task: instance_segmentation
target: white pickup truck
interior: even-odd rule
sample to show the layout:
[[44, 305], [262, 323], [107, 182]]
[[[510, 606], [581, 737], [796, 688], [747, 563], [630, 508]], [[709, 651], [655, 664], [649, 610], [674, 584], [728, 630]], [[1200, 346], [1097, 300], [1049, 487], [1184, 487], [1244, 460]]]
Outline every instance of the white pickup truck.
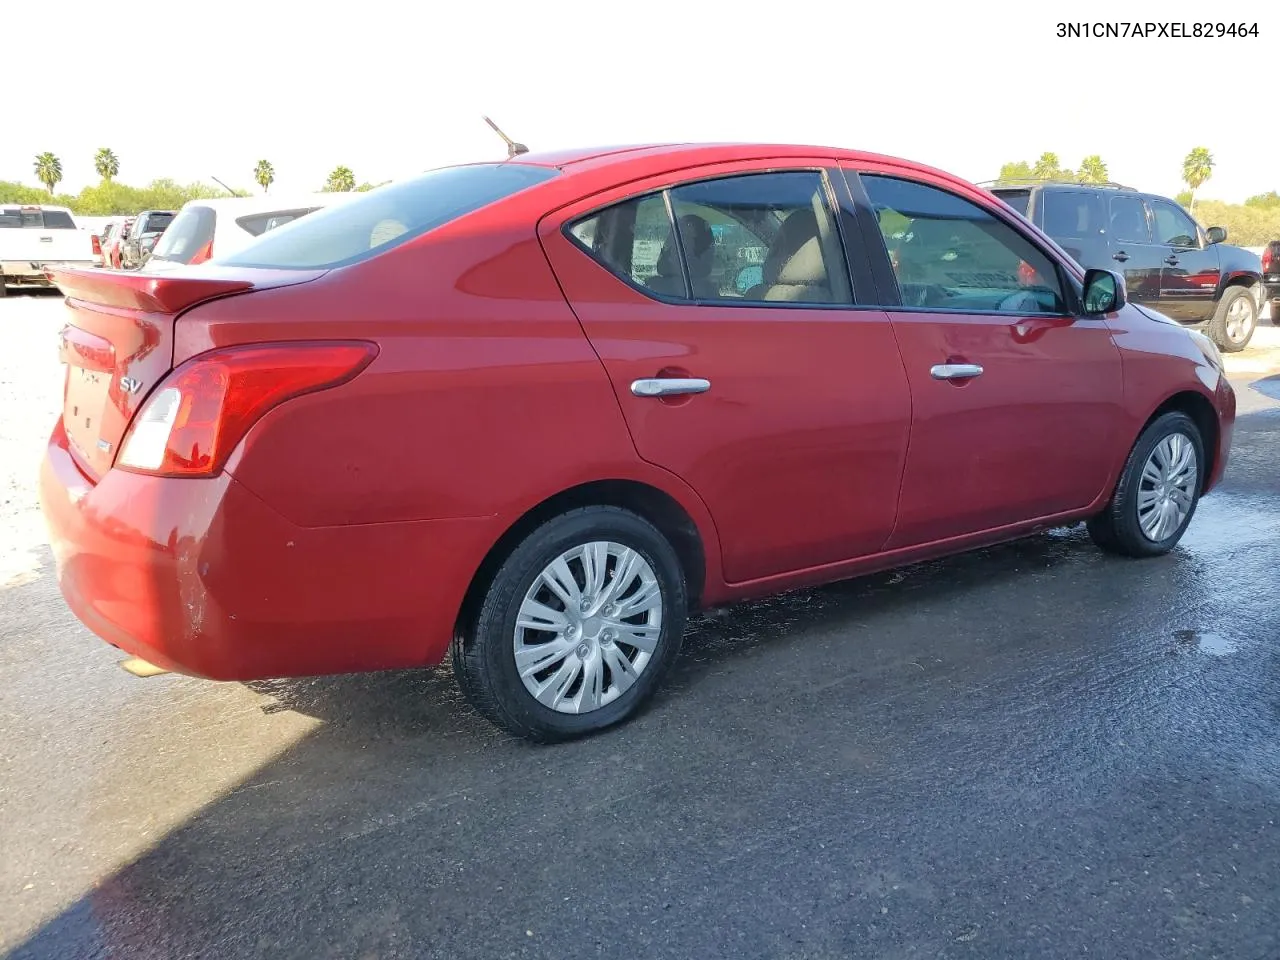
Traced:
[[95, 264], [92, 232], [79, 228], [70, 211], [66, 207], [32, 205], [0, 204], [0, 297], [4, 296], [8, 286], [50, 286], [44, 271], [56, 263], [92, 268]]

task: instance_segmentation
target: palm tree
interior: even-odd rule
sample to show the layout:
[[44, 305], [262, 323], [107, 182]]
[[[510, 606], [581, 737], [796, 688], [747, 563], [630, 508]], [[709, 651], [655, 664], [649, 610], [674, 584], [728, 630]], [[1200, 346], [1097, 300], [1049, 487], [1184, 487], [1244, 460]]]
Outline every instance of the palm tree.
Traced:
[[254, 172], [254, 179], [262, 188], [265, 193], [269, 187], [274, 181], [274, 169], [270, 162], [264, 159], [257, 162]]
[[329, 174], [325, 189], [329, 192], [351, 192], [355, 190], [356, 183], [353, 171], [348, 167], [339, 165]]
[[1032, 172], [1033, 177], [1039, 179], [1055, 179], [1061, 175], [1060, 161], [1056, 153], [1046, 151], [1042, 154], [1033, 167]]
[[60, 161], [53, 153], [45, 151], [35, 157], [34, 172], [41, 183], [45, 185], [52, 196], [55, 186], [62, 178], [62, 170]]
[[1099, 184], [1108, 182], [1108, 168], [1099, 155], [1089, 155], [1082, 160], [1079, 171], [1082, 182]]
[[111, 149], [104, 147], [97, 150], [95, 157], [95, 168], [100, 177], [105, 181], [109, 181], [119, 173], [119, 160]]
[[1207, 147], [1197, 147], [1192, 149], [1184, 160], [1183, 166], [1182, 177], [1190, 189], [1191, 195], [1190, 212], [1194, 212], [1195, 194], [1198, 188], [1211, 177], [1214, 161], [1210, 152]]

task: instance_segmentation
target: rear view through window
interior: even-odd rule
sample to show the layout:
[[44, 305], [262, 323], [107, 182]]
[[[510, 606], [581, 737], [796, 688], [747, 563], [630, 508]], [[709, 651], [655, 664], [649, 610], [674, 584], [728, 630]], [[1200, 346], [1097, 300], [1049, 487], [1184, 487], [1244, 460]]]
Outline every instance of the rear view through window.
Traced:
[[61, 210], [42, 210], [37, 208], [5, 207], [0, 209], [0, 228], [55, 229], [77, 229], [71, 215]]
[[218, 262], [234, 266], [301, 269], [322, 269], [347, 265], [404, 242], [477, 209], [558, 175], [556, 169], [520, 164], [481, 164], [440, 169], [398, 184], [392, 184], [345, 203], [319, 211], [267, 233], [246, 248]]

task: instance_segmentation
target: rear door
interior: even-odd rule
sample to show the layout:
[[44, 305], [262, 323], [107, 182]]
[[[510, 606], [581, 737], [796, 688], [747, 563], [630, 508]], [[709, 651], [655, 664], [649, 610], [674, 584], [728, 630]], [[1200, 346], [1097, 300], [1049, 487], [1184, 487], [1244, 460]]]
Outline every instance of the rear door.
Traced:
[[1109, 268], [1122, 272], [1126, 282], [1126, 292], [1131, 299], [1158, 309], [1160, 305], [1164, 250], [1154, 242], [1148, 208], [1140, 195], [1128, 193], [1116, 193], [1108, 197], [1109, 218], [1108, 222], [1109, 244], [1115, 265]]
[[[829, 160], [789, 160], [782, 165], [764, 162], [724, 164], [637, 183], [592, 197], [544, 218], [538, 232], [566, 296], [605, 366], [640, 456], [680, 476], [702, 497], [716, 523], [727, 580], [741, 582], [877, 552], [892, 531], [910, 424], [909, 387], [885, 312], [854, 306], [861, 282], [851, 283], [845, 251], [851, 241], [857, 276], [866, 272], [857, 243], [835, 208]], [[572, 411], [566, 411], [566, 443], [590, 441], [571, 437]]]
[[1163, 254], [1162, 264], [1160, 310], [1173, 318], [1186, 322], [1197, 322], [1210, 319], [1215, 311], [1221, 274], [1218, 247], [1209, 244], [1198, 226], [1182, 208], [1169, 201], [1153, 197], [1149, 201], [1152, 209], [1156, 240]]
[[956, 187], [887, 165], [868, 163], [849, 168], [850, 188], [869, 234], [884, 237], [884, 297], [911, 385], [914, 414], [897, 524], [888, 548], [904, 548], [1035, 520], [1086, 507], [1107, 488], [1116, 465], [1119, 424], [1126, 422], [1120, 356], [1105, 320], [1073, 314], [1074, 297], [1051, 258], [1016, 219]]

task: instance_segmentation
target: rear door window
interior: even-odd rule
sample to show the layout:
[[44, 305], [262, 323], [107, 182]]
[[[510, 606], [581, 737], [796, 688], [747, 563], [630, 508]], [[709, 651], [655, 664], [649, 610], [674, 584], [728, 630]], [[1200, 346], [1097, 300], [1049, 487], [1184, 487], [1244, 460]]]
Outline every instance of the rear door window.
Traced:
[[[848, 304], [853, 301], [839, 231], [828, 202], [824, 175], [817, 171], [786, 171], [734, 176], [691, 183], [612, 205], [570, 225], [569, 234], [596, 260], [634, 285], [660, 297], [700, 301]], [[678, 240], [672, 230], [671, 213], [679, 230]]]
[[57, 210], [45, 210], [43, 213], [43, 227], [46, 229], [77, 229], [72, 217], [68, 212]]
[[1113, 240], [1135, 243], [1150, 244], [1153, 240], [1144, 202], [1138, 197], [1117, 195], [1110, 198], [1110, 216], [1109, 231]]
[[443, 168], [400, 183], [394, 183], [338, 205], [319, 210], [281, 229], [270, 230], [220, 263], [237, 266], [294, 269], [329, 269], [354, 263], [408, 241], [482, 207], [556, 177], [558, 169], [518, 163], [502, 163]]

